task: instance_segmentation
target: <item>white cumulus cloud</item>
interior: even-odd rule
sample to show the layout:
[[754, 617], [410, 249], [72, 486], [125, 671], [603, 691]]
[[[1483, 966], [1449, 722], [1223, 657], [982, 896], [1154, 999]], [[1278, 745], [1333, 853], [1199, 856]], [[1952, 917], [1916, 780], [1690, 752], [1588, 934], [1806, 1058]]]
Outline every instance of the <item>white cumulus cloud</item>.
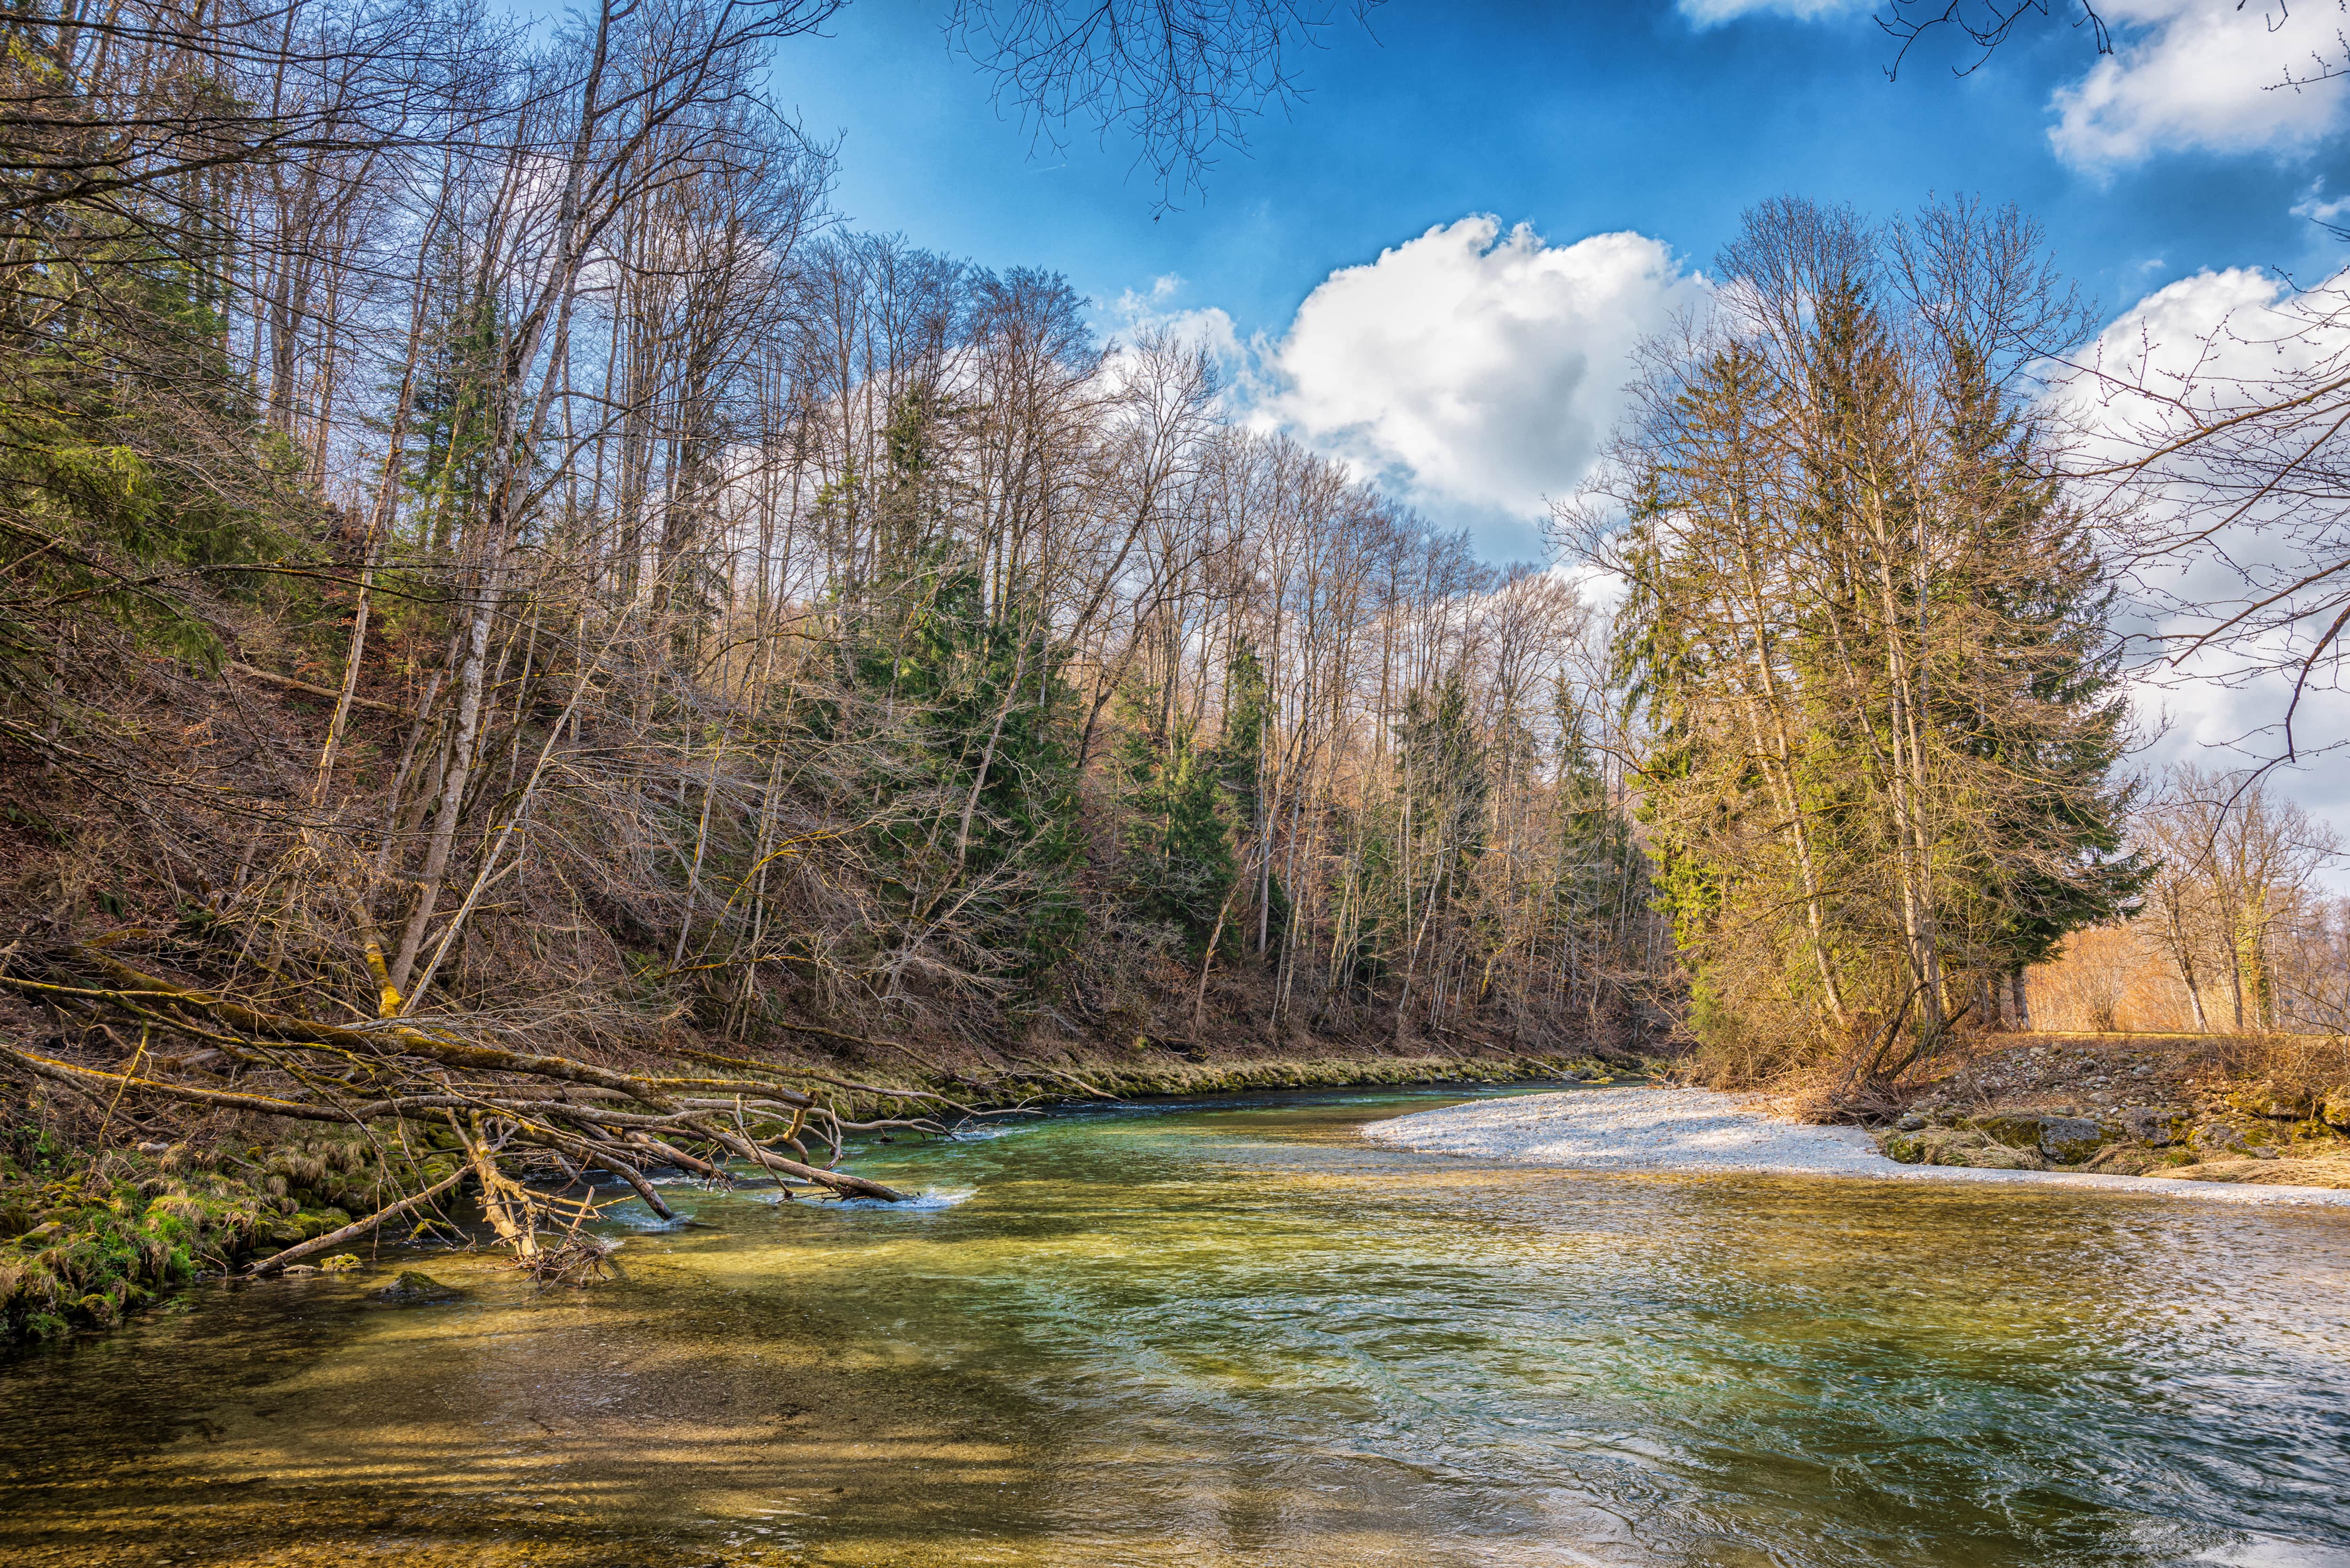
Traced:
[[2335, 7], [2286, 5], [2279, 0], [2238, 8], [2225, 0], [2110, 0], [2099, 9], [2120, 39], [2116, 54], [2099, 59], [2082, 79], [2057, 91], [2050, 103], [2058, 119], [2048, 134], [2058, 155], [2077, 167], [2105, 171], [2161, 151], [2297, 152], [2342, 129], [2350, 107], [2345, 83], [2285, 86], [2288, 75], [2308, 77], [2324, 61], [2343, 58], [2342, 17]]
[[[2308, 628], [2280, 628], [2196, 652], [2190, 642], [2306, 570], [2313, 513], [2289, 488], [2272, 499], [2248, 495], [2238, 473], [2212, 474], [2192, 448], [2141, 474], [2126, 492], [2147, 539], [2171, 545], [2131, 563], [2132, 600], [2123, 628], [2148, 640], [2134, 671], [2134, 697], [2147, 720], [2167, 722], [2146, 761], [2231, 767], [2281, 754], [2280, 722], [2293, 699], [2286, 670], [2306, 652]], [[2243, 267], [2201, 272], [2172, 283], [2131, 305], [2050, 382], [2051, 400], [2083, 441], [2078, 455], [2090, 469], [2127, 463], [2189, 431], [2189, 410], [2205, 420], [2269, 405], [2350, 358], [2350, 273], [2335, 276], [2300, 296], [2271, 272]], [[2293, 720], [2296, 749], [2311, 753], [2350, 743], [2350, 713], [2331, 684], [2303, 700]], [[2314, 813], [2339, 817], [2350, 805], [2350, 775], [2334, 758], [2317, 767], [2280, 774], [2281, 787]], [[2190, 535], [2206, 535], [2198, 546], [2178, 545]]]
[[1505, 231], [1498, 217], [1480, 214], [1434, 227], [1364, 265], [1334, 271], [1303, 303], [1285, 334], [1264, 348], [1263, 410], [1313, 445], [1346, 456], [1423, 501], [1495, 509], [1523, 518], [1541, 514], [1546, 497], [1572, 492], [1585, 477], [1619, 410], [1636, 343], [1681, 312], [1703, 309], [1709, 289], [1659, 241], [1633, 233], [1601, 234], [1555, 246], [1524, 223]]

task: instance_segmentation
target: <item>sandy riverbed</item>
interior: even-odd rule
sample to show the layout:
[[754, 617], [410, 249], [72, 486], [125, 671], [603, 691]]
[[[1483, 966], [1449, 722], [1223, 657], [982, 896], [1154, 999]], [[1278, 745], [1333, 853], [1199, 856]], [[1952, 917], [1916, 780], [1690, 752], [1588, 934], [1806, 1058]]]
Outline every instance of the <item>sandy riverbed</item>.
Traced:
[[1883, 1157], [1860, 1129], [1804, 1126], [1773, 1119], [1735, 1096], [1695, 1089], [1624, 1088], [1581, 1090], [1474, 1102], [1368, 1125], [1363, 1132], [1376, 1141], [1422, 1151], [1601, 1171], [1847, 1176], [1893, 1179], [2043, 1183], [2234, 1202], [2350, 1206], [2350, 1190], [2091, 1174], [1904, 1165]]

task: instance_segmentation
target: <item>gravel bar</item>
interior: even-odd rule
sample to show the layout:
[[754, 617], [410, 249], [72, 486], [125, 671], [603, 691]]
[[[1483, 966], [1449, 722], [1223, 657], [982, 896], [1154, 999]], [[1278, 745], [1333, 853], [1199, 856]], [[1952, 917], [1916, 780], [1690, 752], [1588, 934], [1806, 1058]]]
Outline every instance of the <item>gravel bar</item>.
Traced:
[[1690, 1088], [1617, 1088], [1567, 1091], [1473, 1102], [1367, 1125], [1363, 1134], [1375, 1141], [1419, 1151], [1596, 1171], [1687, 1174], [1741, 1173], [1961, 1182], [2036, 1183], [2239, 1203], [2350, 1206], [2350, 1190], [2293, 1186], [2226, 1183], [2165, 1178], [1905, 1165], [1880, 1155], [1867, 1134], [1856, 1128], [1815, 1127], [1778, 1120], [1737, 1096]]

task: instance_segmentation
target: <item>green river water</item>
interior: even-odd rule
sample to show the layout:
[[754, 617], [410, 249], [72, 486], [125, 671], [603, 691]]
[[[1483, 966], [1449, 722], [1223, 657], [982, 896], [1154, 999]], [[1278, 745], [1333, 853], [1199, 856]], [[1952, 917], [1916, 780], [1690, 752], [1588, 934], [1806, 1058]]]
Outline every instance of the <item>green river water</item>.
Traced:
[[856, 1168], [929, 1195], [911, 1210], [669, 1189], [688, 1226], [625, 1233], [619, 1280], [536, 1296], [487, 1253], [384, 1256], [467, 1290], [457, 1305], [393, 1308], [369, 1300], [390, 1272], [200, 1289], [114, 1334], [0, 1361], [0, 1563], [234, 1563], [1278, 1565], [2158, 1565], [2331, 1568], [2350, 1564], [2350, 1213], [2012, 1187], [1573, 1174], [1388, 1151], [1361, 1140], [1362, 1123], [1464, 1096], [1393, 1092], [1262, 1097], [1062, 1115], [984, 1139], [868, 1148]]

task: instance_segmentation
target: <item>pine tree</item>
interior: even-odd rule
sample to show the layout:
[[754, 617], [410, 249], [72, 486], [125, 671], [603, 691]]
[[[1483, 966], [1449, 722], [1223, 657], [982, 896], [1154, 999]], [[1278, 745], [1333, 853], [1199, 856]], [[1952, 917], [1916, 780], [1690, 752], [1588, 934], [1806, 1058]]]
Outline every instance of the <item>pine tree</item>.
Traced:
[[[1978, 968], [2012, 984], [2026, 967], [2051, 961], [2066, 933], [2130, 914], [2153, 869], [2123, 838], [2133, 791], [2110, 780], [2126, 744], [2126, 705], [2115, 680], [2115, 653], [2105, 633], [2116, 593], [2079, 519], [2061, 501], [2032, 421], [1990, 381], [1981, 357], [1960, 344], [1952, 358], [1945, 396], [1950, 509], [1975, 529], [1966, 573], [1951, 575], [1944, 592], [1968, 597], [1985, 630], [1978, 658], [2002, 674], [1998, 684], [1953, 680], [1941, 722], [1959, 732], [1965, 753], [2021, 786], [1986, 799], [1988, 822], [1961, 850], [1958, 892]], [[1987, 1023], [1997, 1018], [1996, 997], [1982, 996]]]
[[1143, 918], [1176, 924], [1194, 954], [1205, 948], [1237, 873], [1224, 796], [1225, 774], [1218, 748], [1201, 746], [1191, 726], [1180, 722], [1164, 733], [1142, 717], [1142, 704], [1129, 703], [1123, 717], [1129, 727], [1117, 752], [1127, 814], [1122, 847], [1130, 898]]
[[2044, 477], [2053, 464], [2019, 386], [1997, 377], [1960, 331], [1968, 290], [2012, 306], [2011, 246], [1959, 247], [1979, 268], [1903, 296], [1883, 285], [1885, 235], [1844, 214], [1783, 202], [1753, 216], [1731, 258], [1748, 281], [1720, 328], [1659, 369], [1617, 477], [1630, 524], [1616, 558], [1633, 586], [1618, 625], [1617, 658], [1648, 722], [1643, 801], [1663, 895], [1693, 974], [1692, 1023], [1742, 1071], [1772, 1072], [1812, 1049], [1839, 1055], [1850, 1087], [1872, 1090], [1939, 1046], [1951, 1023], [1989, 1001], [1988, 978], [2045, 958], [2064, 933], [2126, 909], [2145, 872], [2118, 845], [2129, 794], [2111, 780], [2124, 741], [2108, 631], [2113, 597], [2086, 528]]

